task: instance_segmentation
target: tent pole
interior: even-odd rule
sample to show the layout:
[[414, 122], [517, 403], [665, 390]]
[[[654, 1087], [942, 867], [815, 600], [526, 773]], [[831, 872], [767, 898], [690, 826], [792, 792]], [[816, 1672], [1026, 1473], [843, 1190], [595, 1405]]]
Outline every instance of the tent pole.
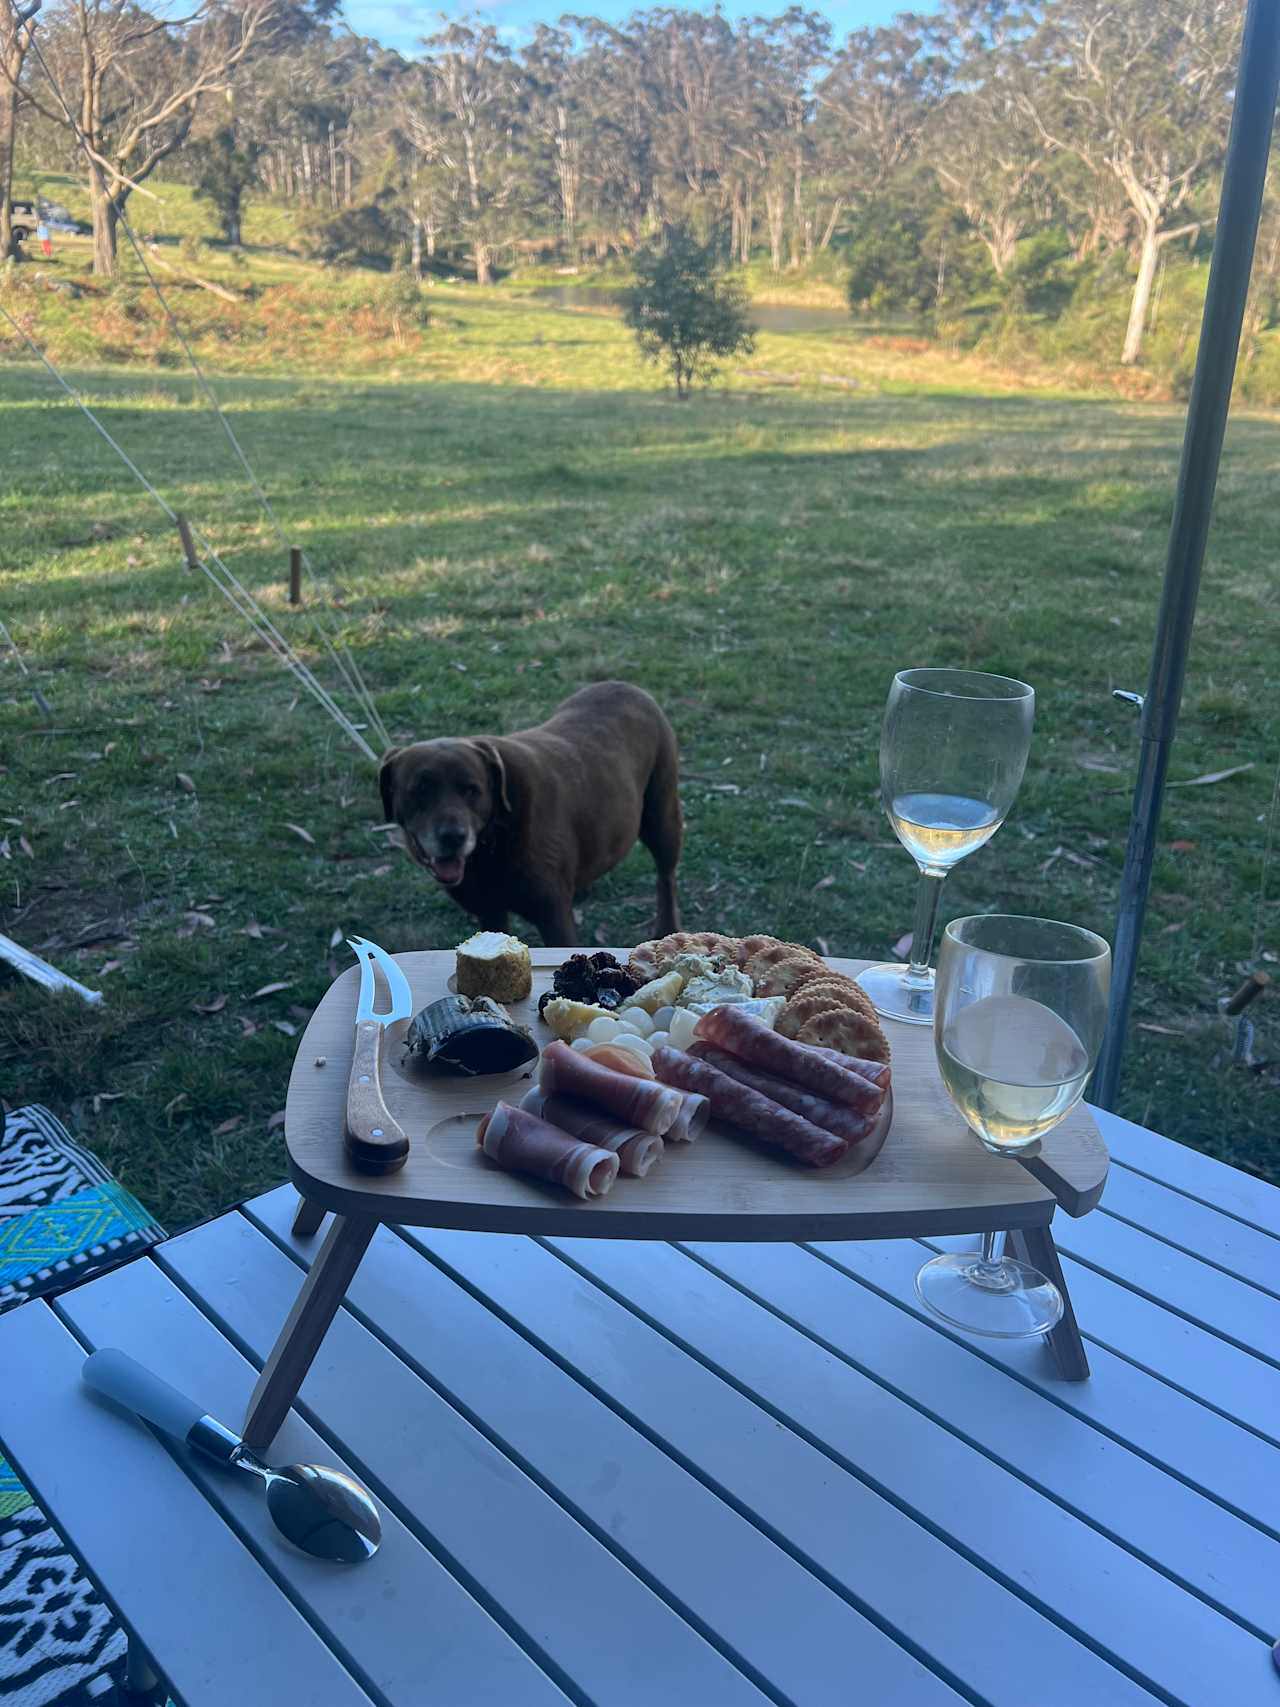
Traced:
[[1241, 331], [1268, 161], [1280, 70], [1280, 0], [1249, 0], [1196, 366], [1188, 412], [1150, 674], [1142, 711], [1141, 744], [1116, 921], [1111, 999], [1107, 1031], [1089, 1098], [1107, 1110], [1115, 1104], [1171, 745], [1174, 737]]

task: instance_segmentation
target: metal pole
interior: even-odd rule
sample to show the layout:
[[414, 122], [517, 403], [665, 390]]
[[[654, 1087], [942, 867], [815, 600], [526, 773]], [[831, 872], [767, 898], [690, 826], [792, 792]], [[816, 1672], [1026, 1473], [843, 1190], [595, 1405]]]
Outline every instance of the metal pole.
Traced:
[[1193, 387], [1190, 400], [1151, 669], [1142, 712], [1141, 745], [1117, 915], [1109, 1023], [1089, 1097], [1100, 1106], [1112, 1109], [1116, 1096], [1171, 746], [1174, 738], [1244, 312], [1268, 160], [1280, 69], [1280, 0], [1249, 0]]

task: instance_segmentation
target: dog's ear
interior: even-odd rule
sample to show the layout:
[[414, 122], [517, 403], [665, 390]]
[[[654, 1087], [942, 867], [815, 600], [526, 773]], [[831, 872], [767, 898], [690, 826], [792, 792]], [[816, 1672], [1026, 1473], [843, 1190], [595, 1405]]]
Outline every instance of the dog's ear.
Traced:
[[471, 745], [481, 754], [489, 768], [491, 779], [501, 811], [510, 815], [512, 809], [508, 789], [506, 765], [495, 743], [484, 739], [472, 740]]
[[395, 789], [395, 765], [403, 749], [392, 746], [382, 757], [379, 772], [379, 784], [384, 814], [384, 822], [394, 822]]

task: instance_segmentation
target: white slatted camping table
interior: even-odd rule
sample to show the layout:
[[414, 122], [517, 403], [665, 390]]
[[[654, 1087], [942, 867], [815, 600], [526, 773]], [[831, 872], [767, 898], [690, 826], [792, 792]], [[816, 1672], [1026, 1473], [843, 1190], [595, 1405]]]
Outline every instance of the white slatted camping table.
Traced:
[[906, 1239], [802, 1245], [673, 1244], [380, 1227], [273, 1447], [273, 1458], [340, 1463], [370, 1487], [384, 1511], [385, 1541], [373, 1562], [343, 1570], [294, 1553], [275, 1535], [251, 1480], [204, 1466], [79, 1389], [85, 1350], [118, 1344], [235, 1422], [320, 1241], [291, 1234], [295, 1192], [271, 1192], [50, 1303], [30, 1303], [0, 1320], [0, 1444], [185, 1707], [334, 1707], [371, 1702], [401, 1707], [737, 1707], [932, 1707], [964, 1702], [983, 1707], [1278, 1707], [1280, 1684], [1269, 1653], [1280, 1604], [1280, 1191], [1118, 1119], [1099, 1114], [1114, 1164], [1100, 1211], [1054, 1224], [1089, 1349], [1091, 1380], [1063, 1381], [1041, 1342], [972, 1342], [935, 1324], [915, 1301], [911, 1279], [929, 1246]]

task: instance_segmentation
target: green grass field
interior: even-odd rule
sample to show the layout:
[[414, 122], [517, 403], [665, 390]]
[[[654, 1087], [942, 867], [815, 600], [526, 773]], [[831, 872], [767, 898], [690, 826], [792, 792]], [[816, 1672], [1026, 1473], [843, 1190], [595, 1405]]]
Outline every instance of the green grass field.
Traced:
[[[174, 292], [233, 422], [285, 525], [339, 589], [335, 614], [395, 738], [506, 729], [538, 718], [585, 680], [624, 675], [658, 694], [681, 736], [688, 831], [682, 890], [688, 925], [777, 932], [851, 954], [885, 955], [910, 924], [915, 875], [877, 803], [880, 708], [894, 668], [936, 661], [1027, 677], [1040, 696], [1033, 759], [1009, 824], [950, 878], [943, 909], [1048, 912], [1110, 933], [1129, 805], [1137, 725], [1110, 690], [1144, 687], [1182, 426], [1180, 410], [1027, 384], [1030, 377], [860, 332], [774, 334], [717, 390], [677, 407], [607, 314], [546, 309], [518, 290], [433, 289], [429, 328], [394, 331], [370, 276], [322, 273], [263, 251], [252, 255], [252, 342], [233, 337], [235, 309], [193, 286]], [[0, 368], [9, 450], [0, 480], [5, 547], [0, 609], [55, 712], [46, 729], [11, 658], [0, 655], [0, 928], [107, 994], [95, 1011], [0, 973], [0, 1088], [8, 1102], [40, 1098], [67, 1119], [172, 1227], [280, 1178], [279, 1111], [299, 1027], [348, 953], [332, 937], [357, 929], [394, 950], [455, 943], [466, 921], [385, 839], [372, 769], [203, 579], [185, 571], [172, 529], [41, 370], [14, 353]], [[1274, 660], [1273, 518], [1280, 424], [1242, 414], [1229, 437], [1173, 775], [1178, 781], [1252, 762], [1242, 775], [1169, 793], [1121, 1111], [1237, 1163], [1280, 1176], [1274, 1079], [1229, 1068], [1230, 1038], [1214, 1007], [1260, 951], [1280, 952], [1280, 876], [1254, 933], [1280, 716]], [[62, 352], [120, 347], [128, 362], [75, 371], [103, 420], [169, 499], [195, 519], [332, 687], [309, 617], [284, 602], [285, 556], [254, 508], [219, 429], [180, 372], [156, 367], [151, 306], [11, 290], [4, 300]], [[640, 849], [584, 905], [586, 939], [627, 943], [649, 934], [652, 868]], [[1280, 1056], [1275, 999], [1257, 1005], [1259, 1056]], [[195, 268], [215, 280], [243, 275], [217, 256]], [[70, 276], [82, 262], [66, 244], [54, 262]]]

